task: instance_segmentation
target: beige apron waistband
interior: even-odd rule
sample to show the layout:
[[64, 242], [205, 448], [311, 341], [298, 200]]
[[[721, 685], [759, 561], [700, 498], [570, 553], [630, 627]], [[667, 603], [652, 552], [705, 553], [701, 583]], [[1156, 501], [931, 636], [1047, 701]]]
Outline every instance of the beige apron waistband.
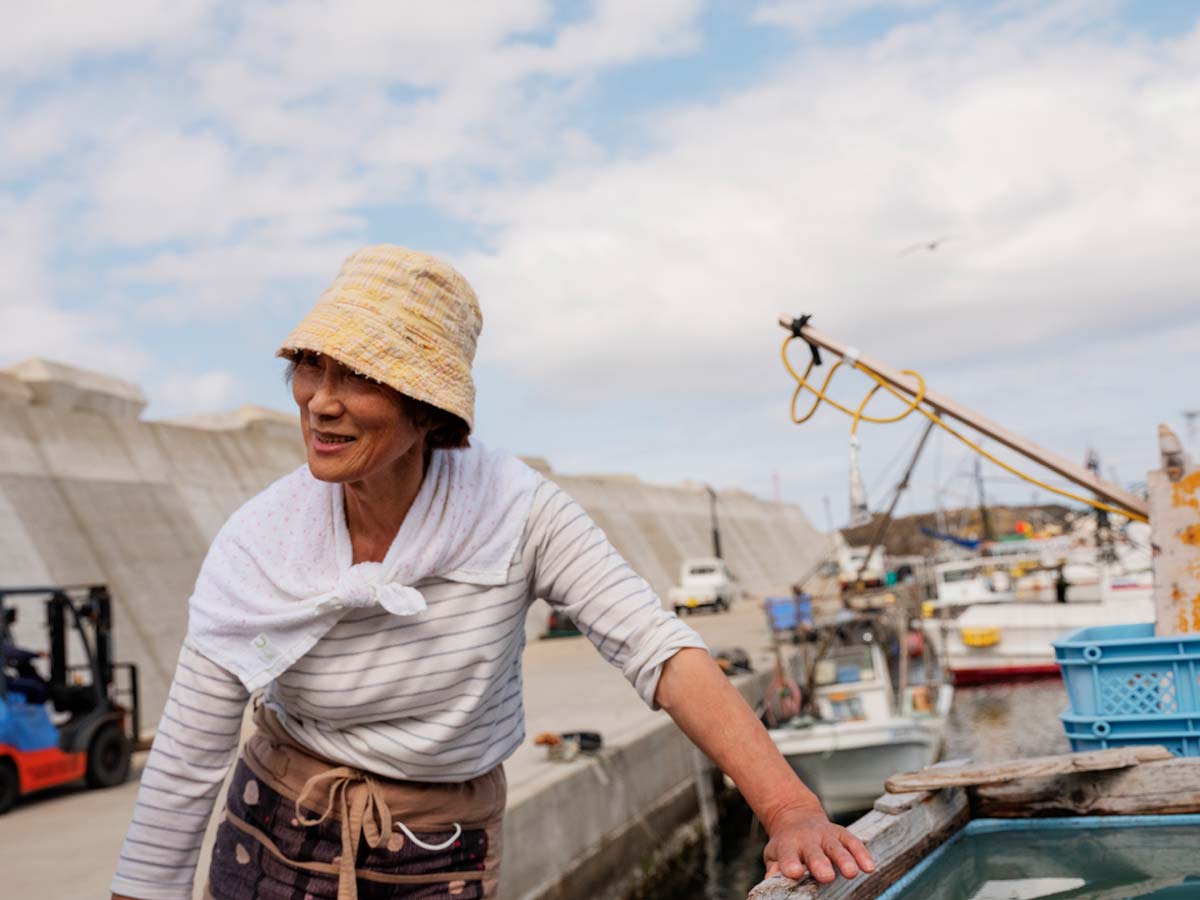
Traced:
[[242, 757], [251, 770], [277, 792], [295, 803], [297, 822], [311, 827], [332, 818], [341, 822], [342, 853], [337, 865], [288, 860], [266, 834], [227, 812], [229, 822], [262, 844], [268, 851], [290, 865], [339, 876], [338, 900], [357, 900], [356, 878], [393, 883], [426, 883], [445, 880], [482, 880], [482, 872], [405, 876], [355, 871], [360, 839], [373, 849], [388, 840], [394, 827], [400, 827], [415, 840], [401, 818], [410, 826], [443, 829], [451, 822], [459, 829], [496, 827], [503, 815], [506, 793], [506, 782], [502, 766], [462, 784], [403, 782], [379, 777], [320, 757], [288, 735], [274, 713], [260, 702], [253, 713], [257, 730], [247, 743]]

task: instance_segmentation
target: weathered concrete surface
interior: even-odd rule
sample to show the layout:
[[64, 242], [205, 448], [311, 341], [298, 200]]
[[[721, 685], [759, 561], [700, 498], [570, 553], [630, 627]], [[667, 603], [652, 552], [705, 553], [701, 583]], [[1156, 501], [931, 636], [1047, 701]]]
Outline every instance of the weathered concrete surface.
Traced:
[[[8, 369], [0, 399], [7, 424], [0, 436], [0, 582], [5, 585], [108, 583], [114, 596], [115, 641], [118, 658], [138, 663], [141, 672], [146, 724], [151, 728], [158, 719], [186, 625], [186, 603], [207, 547], [227, 517], [247, 499], [305, 460], [295, 417], [254, 407], [177, 422], [148, 422], [137, 419], [145, 400], [136, 386], [70, 367], [33, 360]], [[703, 486], [654, 486], [626, 476], [571, 476], [547, 473], [580, 501], [631, 564], [664, 596], [685, 557], [709, 554], [711, 543], [709, 496]], [[783, 591], [815, 562], [825, 548], [825, 538], [813, 529], [798, 507], [767, 502], [740, 491], [722, 491], [717, 506], [724, 554], [745, 588], [757, 596]], [[41, 613], [24, 616], [17, 635], [37, 639]]]
[[[618, 671], [607, 665], [582, 637], [531, 643], [524, 658], [525, 698], [529, 739], [507, 763], [509, 803], [505, 829], [504, 900], [554, 900], [602, 896], [579, 887], [603, 882], [614, 886], [671, 837], [671, 832], [696, 814], [694, 752], [666, 715], [646, 709]], [[87, 900], [104, 897], [133, 807], [137, 782], [102, 792], [69, 787], [25, 800], [0, 820], [0, 859], [4, 860], [3, 896]], [[760, 672], [769, 671], [770, 659], [762, 614], [756, 603], [742, 602], [727, 614], [697, 616], [691, 621], [711, 646], [739, 645], [751, 654]], [[600, 730], [609, 749], [599, 759], [581, 758], [569, 763], [550, 762], [531, 740], [539, 731]], [[200, 859], [208, 860], [212, 828]], [[741, 681], [744, 694], [753, 687]], [[200, 874], [196, 897], [204, 883]]]
[[[186, 603], [207, 547], [225, 519], [246, 499], [304, 461], [295, 421], [272, 412], [225, 430], [138, 420], [140, 390], [80, 373], [71, 385], [52, 382], [43, 367], [23, 364], [9, 371], [22, 381], [30, 371], [37, 376], [27, 397], [0, 391], [7, 426], [0, 434], [0, 582], [6, 585], [108, 583], [114, 596], [115, 642], [118, 658], [139, 663], [147, 721], [152, 725], [159, 715], [186, 625]], [[18, 637], [37, 640], [42, 615], [32, 609], [18, 621]], [[59, 365], [50, 370], [62, 382], [72, 371]]]

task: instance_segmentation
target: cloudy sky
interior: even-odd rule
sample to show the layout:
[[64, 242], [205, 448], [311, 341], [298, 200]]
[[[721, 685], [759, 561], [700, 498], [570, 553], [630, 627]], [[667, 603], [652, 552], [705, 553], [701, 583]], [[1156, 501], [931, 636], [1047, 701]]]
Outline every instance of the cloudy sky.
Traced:
[[[630, 472], [657, 481], [698, 480], [801, 502], [816, 523], [845, 518], [848, 420], [828, 410], [798, 428], [786, 416], [792, 384], [780, 365], [778, 314], [811, 312], [818, 327], [896, 366], [920, 370], [932, 386], [1076, 460], [1093, 445], [1122, 482], [1138, 481], [1155, 462], [1158, 422], [1186, 431], [1181, 411], [1200, 407], [1200, 2], [1081, 0], [936, 3], [925, 0], [505, 0], [501, 2], [267, 2], [16, 0], [0, 41], [0, 364], [39, 354], [139, 382], [155, 419], [252, 403], [289, 408], [273, 349], [357, 245], [391, 241], [444, 254], [477, 286], [486, 316], [477, 367], [480, 437], [572, 472]], [[932, 443], [904, 508], [968, 501], [967, 456], [949, 442]], [[873, 505], [881, 505], [919, 426], [863, 426], [863, 466]], [[988, 469], [988, 492], [1025, 501], [1032, 493]], [[835, 393], [855, 402], [868, 386], [846, 374]], [[935, 251], [910, 249], [943, 237]]]

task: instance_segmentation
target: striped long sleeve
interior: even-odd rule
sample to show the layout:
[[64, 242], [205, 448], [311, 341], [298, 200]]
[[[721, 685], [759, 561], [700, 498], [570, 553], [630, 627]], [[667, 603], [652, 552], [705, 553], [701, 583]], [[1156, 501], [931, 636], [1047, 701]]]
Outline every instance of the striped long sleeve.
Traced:
[[133, 819], [122, 847], [111, 891], [116, 894], [146, 900], [190, 900], [200, 848], [219, 789], [234, 759], [248, 693], [233, 675], [215, 665], [185, 643], [179, 656], [176, 672], [146, 766], [143, 771]]
[[536, 492], [530, 519], [535, 524], [535, 560], [532, 568], [534, 594], [566, 612], [607, 661], [620, 668], [646, 704], [657, 709], [654, 697], [663, 663], [683, 647], [706, 647], [699, 635], [665, 608], [648, 583], [617, 553], [605, 535], [575, 500], [551, 482], [544, 482]]
[[[378, 607], [349, 610], [309, 652], [265, 688], [264, 701], [295, 740], [325, 758], [390, 778], [430, 782], [463, 782], [480, 775], [506, 760], [524, 741], [521, 655], [524, 645], [524, 619], [533, 597], [541, 597], [571, 616], [607, 661], [618, 667], [651, 707], [663, 663], [682, 647], [704, 647], [700, 637], [663, 606], [647, 582], [626, 563], [579, 505], [551, 481], [537, 487], [526, 526], [505, 584], [481, 586], [434, 578], [417, 584], [429, 607], [417, 616], [397, 617]], [[185, 644], [138, 796], [134, 818], [121, 853], [112, 891], [141, 900], [189, 900], [202, 838], [219, 788], [235, 754], [247, 693], [238, 679]]]

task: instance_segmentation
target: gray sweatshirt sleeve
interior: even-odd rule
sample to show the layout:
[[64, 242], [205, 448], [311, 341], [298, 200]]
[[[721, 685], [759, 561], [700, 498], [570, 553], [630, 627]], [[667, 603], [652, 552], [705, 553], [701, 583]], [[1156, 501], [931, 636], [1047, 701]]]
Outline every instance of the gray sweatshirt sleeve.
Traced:
[[113, 893], [143, 900], [190, 900], [200, 848], [221, 785], [235, 757], [248, 693], [235, 676], [216, 665], [185, 643], [181, 650], [169, 696], [142, 777], [132, 821], [123, 844], [111, 888]]
[[531, 508], [526, 544], [533, 552], [531, 569], [533, 593], [570, 617], [609, 663], [619, 667], [647, 705], [656, 708], [654, 697], [663, 664], [679, 650], [687, 647], [706, 648], [702, 638], [664, 607], [648, 583], [629, 566], [579, 504], [553, 483], [546, 480], [537, 488]]

